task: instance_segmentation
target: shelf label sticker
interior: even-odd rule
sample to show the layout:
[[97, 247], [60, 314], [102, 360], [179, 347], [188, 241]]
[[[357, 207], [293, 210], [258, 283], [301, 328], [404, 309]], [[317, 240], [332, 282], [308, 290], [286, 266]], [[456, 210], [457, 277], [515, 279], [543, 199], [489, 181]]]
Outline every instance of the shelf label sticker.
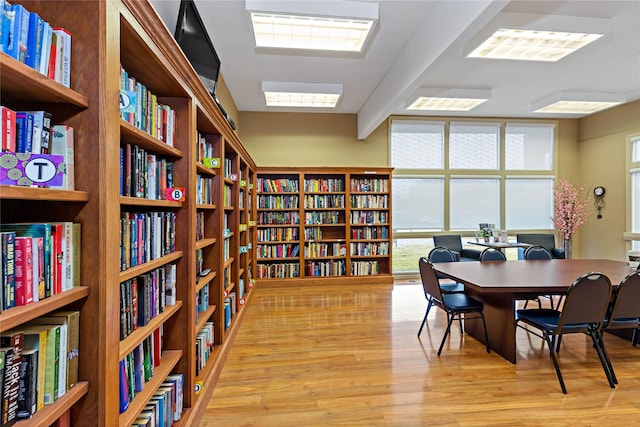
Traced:
[[167, 188], [166, 191], [166, 199], [169, 201], [177, 201], [184, 202], [186, 197], [185, 192], [185, 188], [183, 187], [175, 187], [173, 188]]
[[252, 288], [254, 287], [255, 283], [255, 279], [251, 279], [249, 282], [249, 287]]
[[247, 253], [248, 251], [248, 247], [246, 246], [240, 246], [239, 248], [239, 252], [242, 253]]
[[240, 180], [239, 183], [240, 187], [246, 187], [247, 183], [246, 180]]
[[244, 298], [240, 298], [239, 300], [239, 304], [242, 305], [246, 304], [245, 303], [245, 299]]
[[0, 154], [0, 184], [8, 185], [29, 186], [33, 186], [62, 187], [66, 170], [66, 165], [64, 161], [64, 156], [60, 155], [21, 153], [4, 152]]
[[249, 188], [248, 186], [249, 190], [252, 190], [254, 186], [253, 187], [253, 183], [249, 183]]
[[212, 158], [204, 157], [202, 161], [203, 165], [208, 168], [219, 168], [220, 166], [220, 158]]
[[250, 220], [248, 223], [249, 226], [252, 227], [256, 226], [256, 221], [254, 220]]
[[239, 231], [246, 231], [247, 229], [247, 224], [239, 224]]
[[223, 233], [223, 237], [226, 238], [230, 237], [231, 236], [231, 232], [230, 229], [224, 229]]
[[198, 395], [202, 392], [203, 388], [203, 381], [196, 381], [194, 386], [195, 394]]
[[229, 174], [228, 177], [231, 181], [237, 181], [238, 179], [238, 175], [236, 174]]
[[250, 241], [247, 245], [248, 249], [251, 249], [252, 248], [252, 244]]
[[223, 295], [225, 297], [227, 297], [229, 295], [229, 291], [226, 289], [225, 288]]
[[136, 92], [134, 91], [120, 90], [119, 102], [120, 106], [120, 111], [128, 113], [136, 113]]

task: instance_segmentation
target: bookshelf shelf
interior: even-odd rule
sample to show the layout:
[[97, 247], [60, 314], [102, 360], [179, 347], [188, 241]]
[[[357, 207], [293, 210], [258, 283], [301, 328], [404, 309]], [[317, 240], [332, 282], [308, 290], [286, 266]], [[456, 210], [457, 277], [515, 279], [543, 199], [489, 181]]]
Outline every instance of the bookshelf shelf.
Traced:
[[120, 272], [120, 282], [131, 279], [153, 270], [157, 268], [170, 263], [179, 259], [183, 257], [183, 251], [177, 251], [170, 254], [166, 255], [162, 257], [128, 269], [124, 271]]
[[139, 146], [144, 149], [169, 158], [178, 159], [183, 157], [182, 151], [167, 144], [145, 132], [137, 128], [131, 124], [121, 119], [120, 121], [121, 133], [122, 139]]
[[0, 196], [2, 199], [21, 200], [64, 202], [87, 202], [89, 199], [89, 193], [85, 191], [57, 190], [57, 189], [38, 188], [14, 186], [0, 186]]
[[85, 381], [81, 381], [65, 393], [62, 397], [57, 400], [55, 405], [46, 406], [34, 414], [31, 419], [18, 421], [14, 425], [14, 427], [48, 427], [52, 424], [66, 412], [70, 409], [81, 399], [87, 394], [89, 387], [89, 382]]
[[196, 243], [196, 249], [200, 249], [213, 245], [217, 242], [217, 238], [202, 238], [204, 239], [197, 240]]
[[12, 99], [29, 99], [36, 100], [40, 103], [49, 103], [66, 104], [83, 109], [89, 107], [89, 101], [87, 97], [55, 81], [50, 79], [37, 71], [4, 53], [0, 53], [0, 80], [2, 84], [2, 90], [3, 104]]
[[177, 350], [162, 351], [161, 362], [160, 366], [154, 368], [153, 376], [149, 381], [145, 383], [145, 386], [141, 392], [137, 394], [125, 412], [119, 415], [119, 425], [124, 426], [130, 426], [142, 410], [154, 392], [167, 377], [182, 356], [182, 351]]
[[204, 277], [201, 277], [196, 285], [195, 290], [198, 291], [210, 283], [216, 278], [217, 274], [217, 272], [212, 271]]
[[0, 333], [7, 331], [31, 320], [85, 298], [89, 295], [89, 286], [82, 286], [54, 295], [43, 300], [5, 310], [0, 315]]
[[123, 206], [137, 206], [159, 208], [179, 209], [183, 206], [182, 202], [171, 201], [165, 200], [156, 200], [144, 198], [131, 197], [127, 196], [120, 196], [120, 204]]

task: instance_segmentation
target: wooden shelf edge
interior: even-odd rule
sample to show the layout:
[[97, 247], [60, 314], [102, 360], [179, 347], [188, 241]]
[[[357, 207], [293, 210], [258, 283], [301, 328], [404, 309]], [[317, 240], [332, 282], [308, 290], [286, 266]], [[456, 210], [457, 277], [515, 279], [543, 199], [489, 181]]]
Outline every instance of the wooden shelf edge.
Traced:
[[[195, 330], [196, 334], [201, 330], [205, 323], [209, 320], [216, 309], [216, 305], [211, 304], [204, 312], [198, 312], [198, 317], [199, 319], [196, 325], [196, 326]], [[195, 335], [194, 337], [194, 343], [195, 341]]]
[[201, 249], [214, 244], [217, 242], [217, 238], [202, 238], [204, 239], [197, 240], [196, 243], [196, 249]]
[[136, 206], [155, 207], [178, 208], [182, 208], [183, 202], [173, 201], [142, 198], [126, 196], [120, 196], [120, 204], [123, 206]]
[[133, 278], [159, 267], [181, 258], [183, 255], [183, 251], [176, 251], [172, 253], [162, 257], [142, 264], [134, 267], [131, 267], [126, 270], [120, 272], [120, 276], [119, 281], [122, 282]]
[[5, 310], [0, 314], [0, 332], [4, 332], [31, 320], [53, 311], [74, 302], [87, 297], [90, 291], [88, 286], [80, 286], [39, 301]]
[[165, 311], [152, 318], [146, 326], [139, 327], [119, 343], [119, 360], [122, 360], [128, 354], [133, 351], [136, 346], [146, 337], [153, 333], [153, 331], [175, 314], [183, 305], [182, 301], [176, 301], [176, 305], [165, 306]]
[[167, 350], [162, 352], [161, 361], [161, 365], [154, 368], [154, 375], [148, 382], [144, 383], [144, 387], [142, 391], [138, 393], [130, 404], [127, 410], [119, 415], [119, 426], [128, 426], [133, 423], [153, 394], [166, 378], [182, 356], [182, 350]]
[[31, 419], [17, 421], [14, 425], [14, 427], [47, 427], [53, 423], [78, 402], [89, 390], [89, 381], [80, 381], [60, 398], [56, 400], [54, 404], [45, 406], [34, 414]]
[[203, 288], [205, 286], [209, 283], [217, 276], [217, 272], [213, 271], [212, 271], [204, 277], [200, 277], [196, 285], [196, 292]]
[[136, 127], [124, 120], [120, 118], [120, 128], [122, 134], [128, 142], [141, 146], [143, 148], [150, 149], [159, 154], [172, 157], [177, 159], [183, 157], [182, 151], [171, 146], [165, 143], [159, 139]]
[[89, 199], [89, 193], [85, 191], [67, 190], [44, 188], [14, 186], [2, 185], [0, 188], [0, 199], [24, 200], [76, 202], [87, 202]]

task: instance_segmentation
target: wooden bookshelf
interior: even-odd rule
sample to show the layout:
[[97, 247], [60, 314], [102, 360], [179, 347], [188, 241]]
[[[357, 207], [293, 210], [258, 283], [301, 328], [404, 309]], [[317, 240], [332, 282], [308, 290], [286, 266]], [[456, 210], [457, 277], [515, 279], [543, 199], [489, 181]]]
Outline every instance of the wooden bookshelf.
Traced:
[[[248, 225], [255, 218], [253, 186], [256, 166], [148, 0], [82, 1], [66, 0], [31, 0], [17, 1], [56, 27], [65, 27], [72, 35], [71, 88], [64, 87], [0, 52], [0, 85], [2, 104], [15, 110], [46, 110], [53, 113], [54, 124], [63, 123], [75, 128], [75, 191], [0, 186], [0, 211], [2, 223], [30, 221], [39, 222], [68, 221], [82, 223], [81, 287], [27, 306], [0, 312], [0, 330], [5, 331], [58, 309], [80, 309], [80, 383], [55, 403], [46, 407], [23, 425], [47, 427], [70, 410], [72, 426], [97, 426], [130, 425], [168, 374], [184, 374], [183, 413], [178, 425], [196, 425], [212, 392], [250, 299], [255, 271], [255, 245], [249, 248], [255, 228]], [[120, 340], [120, 284], [170, 265], [176, 265], [176, 304], [165, 308], [147, 324]], [[121, 236], [123, 213], [158, 213], [169, 213], [176, 218], [172, 232], [175, 238], [171, 251], [138, 264], [122, 265]], [[184, 189], [185, 199], [178, 201], [121, 192], [121, 147], [137, 146], [146, 153], [173, 164], [173, 186]], [[118, 100], [122, 67], [176, 114], [173, 145], [121, 118]], [[163, 331], [161, 362], [151, 379], [121, 415], [119, 408], [119, 361], [159, 328]], [[204, 368], [196, 375], [195, 336], [205, 322], [215, 323], [215, 346]], [[214, 157], [230, 161], [235, 178], [225, 175], [222, 164], [215, 168], [200, 159], [195, 142], [201, 134], [213, 145]], [[242, 298], [236, 296], [231, 326], [224, 328], [224, 302], [231, 292], [238, 292], [242, 282], [245, 288]], [[196, 315], [196, 294], [207, 291], [210, 304]], [[200, 253], [208, 273], [201, 275], [195, 262]], [[227, 236], [222, 229], [225, 215], [231, 227]], [[225, 185], [229, 191], [226, 203], [224, 197]], [[223, 254], [226, 240], [229, 252]], [[225, 287], [225, 268], [229, 277]], [[202, 192], [202, 184], [211, 189]]]
[[362, 283], [391, 283], [391, 170], [387, 168], [262, 168], [257, 171], [256, 198], [257, 221], [256, 230], [256, 266], [258, 283], [266, 285], [336, 283], [353, 283], [354, 276]]

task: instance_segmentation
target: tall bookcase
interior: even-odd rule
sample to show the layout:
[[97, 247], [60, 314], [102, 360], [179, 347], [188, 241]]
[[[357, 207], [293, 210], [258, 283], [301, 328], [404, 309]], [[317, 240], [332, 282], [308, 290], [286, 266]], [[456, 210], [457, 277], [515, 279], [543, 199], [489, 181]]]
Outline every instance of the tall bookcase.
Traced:
[[392, 283], [391, 264], [391, 168], [275, 168], [260, 167], [257, 174], [256, 195], [257, 222], [256, 229], [256, 266], [257, 282], [261, 284], [311, 284], [335, 282], [344, 283]]
[[[1, 223], [72, 221], [82, 224], [81, 286], [44, 300], [0, 312], [0, 330], [4, 332], [58, 309], [80, 309], [79, 384], [58, 401], [37, 412], [31, 420], [18, 422], [18, 426], [48, 426], [70, 411], [72, 426], [129, 426], [169, 374], [184, 375], [183, 413], [178, 425], [194, 425], [204, 411], [250, 297], [255, 273], [255, 247], [253, 243], [255, 164], [219, 110], [151, 5], [146, 0], [75, 1], [17, 1], [55, 26], [66, 28], [72, 35], [71, 88], [64, 87], [0, 52], [0, 81], [2, 104], [13, 109], [45, 109], [52, 112], [54, 121], [74, 127], [76, 191], [0, 186]], [[157, 97], [157, 102], [175, 111], [175, 131], [172, 144], [122, 119], [118, 102], [121, 83], [121, 67]], [[161, 276], [175, 270], [175, 303], [159, 308], [144, 325], [138, 325], [121, 339], [121, 291], [129, 282], [157, 274]], [[172, 188], [182, 189], [183, 198], [165, 195], [123, 193], [121, 170], [126, 170], [127, 149], [134, 149], [171, 165]], [[122, 414], [119, 407], [120, 361], [160, 330], [162, 334], [162, 356], [151, 377]], [[133, 261], [123, 256], [132, 252], [121, 240], [152, 247], [153, 240], [123, 239], [132, 222], [160, 223], [164, 234], [150, 254]], [[211, 146], [205, 155], [199, 151], [202, 139]], [[225, 320], [226, 305], [233, 316]], [[200, 353], [202, 343], [211, 347]]]

